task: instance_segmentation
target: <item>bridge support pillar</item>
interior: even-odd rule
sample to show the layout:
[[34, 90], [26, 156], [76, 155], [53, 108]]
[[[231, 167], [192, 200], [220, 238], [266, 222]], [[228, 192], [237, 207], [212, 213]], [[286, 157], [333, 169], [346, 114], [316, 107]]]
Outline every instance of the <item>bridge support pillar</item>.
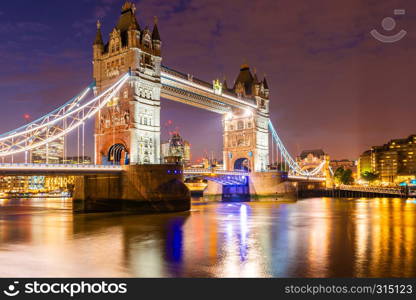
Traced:
[[[250, 199], [255, 200], [287, 200], [292, 201], [297, 199], [297, 190], [296, 183], [282, 180], [282, 174], [275, 172], [251, 172], [249, 178], [248, 188], [242, 189], [236, 189], [235, 199], [239, 199], [242, 201]], [[208, 185], [204, 192], [204, 197], [214, 200], [219, 200], [224, 199], [229, 190], [225, 189], [223, 185], [220, 183], [212, 181], [208, 181]]]
[[88, 175], [76, 178], [74, 193], [74, 212], [81, 212], [125, 211], [145, 213], [154, 212], [165, 212], [186, 211], [190, 209], [190, 192], [183, 182], [183, 170], [181, 166], [171, 165], [125, 165], [120, 175]]
[[282, 173], [276, 172], [252, 172], [250, 176], [249, 186], [251, 195], [257, 200], [261, 200], [262, 198], [266, 200], [297, 200], [296, 184], [292, 182], [282, 180]]
[[207, 197], [212, 200], [220, 200], [222, 199], [223, 189], [223, 185], [217, 182], [209, 180], [206, 188], [203, 193], [204, 197]]

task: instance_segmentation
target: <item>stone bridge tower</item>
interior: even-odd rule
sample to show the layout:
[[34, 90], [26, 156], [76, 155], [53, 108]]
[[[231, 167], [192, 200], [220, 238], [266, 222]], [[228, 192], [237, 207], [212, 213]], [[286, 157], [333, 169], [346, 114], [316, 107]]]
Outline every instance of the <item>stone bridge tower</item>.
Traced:
[[130, 80], [121, 90], [97, 115], [95, 122], [95, 164], [160, 164], [160, 97], [161, 85], [160, 81], [161, 63], [161, 42], [156, 19], [152, 32], [147, 28], [141, 29], [135, 14], [136, 9], [134, 3], [126, 2], [123, 7], [117, 24], [111, 32], [107, 44], [103, 41], [100, 22], [97, 22], [97, 31], [95, 41], [93, 45], [93, 76], [96, 82], [96, 93], [100, 93], [117, 81], [121, 77], [129, 71], [132, 75]]
[[234, 109], [232, 114], [225, 115], [223, 120], [224, 138], [224, 165], [227, 170], [243, 169], [257, 172], [264, 171], [268, 168], [269, 162], [269, 131], [268, 127], [269, 117], [269, 88], [265, 77], [262, 81], [258, 80], [256, 73], [252, 74], [248, 65], [243, 63], [239, 74], [232, 89], [228, 89], [226, 81], [223, 84], [223, 89], [229, 90], [241, 97], [254, 99], [258, 108], [251, 110], [242, 110]]

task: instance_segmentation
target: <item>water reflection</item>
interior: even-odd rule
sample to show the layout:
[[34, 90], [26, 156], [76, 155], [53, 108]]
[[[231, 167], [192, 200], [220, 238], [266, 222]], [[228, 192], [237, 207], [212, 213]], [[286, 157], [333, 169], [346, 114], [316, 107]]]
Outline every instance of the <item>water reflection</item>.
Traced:
[[343, 199], [315, 198], [291, 203], [275, 202], [223, 203], [195, 203], [189, 213], [146, 215], [96, 214], [82, 215], [72, 215], [71, 201], [62, 199], [0, 200], [0, 277], [60, 276], [99, 277], [307, 277], [416, 277], [415, 242], [415, 221], [416, 203], [399, 199]]

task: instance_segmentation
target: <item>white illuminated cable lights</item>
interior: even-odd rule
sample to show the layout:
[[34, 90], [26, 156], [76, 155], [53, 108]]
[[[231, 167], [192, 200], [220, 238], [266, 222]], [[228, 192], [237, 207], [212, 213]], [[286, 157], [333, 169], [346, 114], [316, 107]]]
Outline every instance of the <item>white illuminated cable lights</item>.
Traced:
[[[41, 118], [42, 122], [32, 122], [31, 126], [24, 126], [7, 134], [0, 136], [0, 157], [8, 156], [28, 151], [50, 143], [62, 137], [82, 125], [88, 119], [92, 117], [117, 94], [129, 78], [129, 74], [127, 74], [99, 95], [83, 104], [82, 102], [91, 87], [86, 90], [75, 100], [69, 102], [60, 108], [50, 113], [45, 117]], [[62, 123], [65, 122], [65, 127]]]
[[277, 146], [285, 161], [289, 166], [290, 169], [294, 175], [299, 175], [303, 176], [308, 177], [314, 176], [321, 172], [324, 166], [325, 166], [325, 162], [323, 162], [317, 167], [311, 171], [302, 170], [302, 169], [299, 165], [291, 156], [285, 147], [283, 143], [279, 137], [270, 119], [269, 122], [269, 128], [272, 134], [273, 139]]
[[92, 85], [91, 85], [81, 93], [70, 100], [60, 107], [42, 117], [11, 131], [4, 133], [0, 135], [0, 141], [6, 140], [6, 139], [19, 136], [23, 133], [27, 133], [32, 132], [42, 127], [51, 123], [50, 118], [62, 115], [63, 113], [71, 111], [75, 107], [79, 104], [92, 89]]

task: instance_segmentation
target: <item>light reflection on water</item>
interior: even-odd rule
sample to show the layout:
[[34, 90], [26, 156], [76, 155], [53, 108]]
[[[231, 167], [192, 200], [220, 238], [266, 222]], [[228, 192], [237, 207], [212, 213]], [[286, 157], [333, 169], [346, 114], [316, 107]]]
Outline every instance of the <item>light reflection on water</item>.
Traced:
[[50, 199], [0, 200], [0, 277], [212, 277], [416, 277], [415, 240], [415, 222], [416, 202], [397, 199], [343, 199], [315, 198], [291, 202], [212, 203], [194, 202], [191, 212], [170, 214], [142, 215], [101, 214], [71, 215], [71, 200]]

